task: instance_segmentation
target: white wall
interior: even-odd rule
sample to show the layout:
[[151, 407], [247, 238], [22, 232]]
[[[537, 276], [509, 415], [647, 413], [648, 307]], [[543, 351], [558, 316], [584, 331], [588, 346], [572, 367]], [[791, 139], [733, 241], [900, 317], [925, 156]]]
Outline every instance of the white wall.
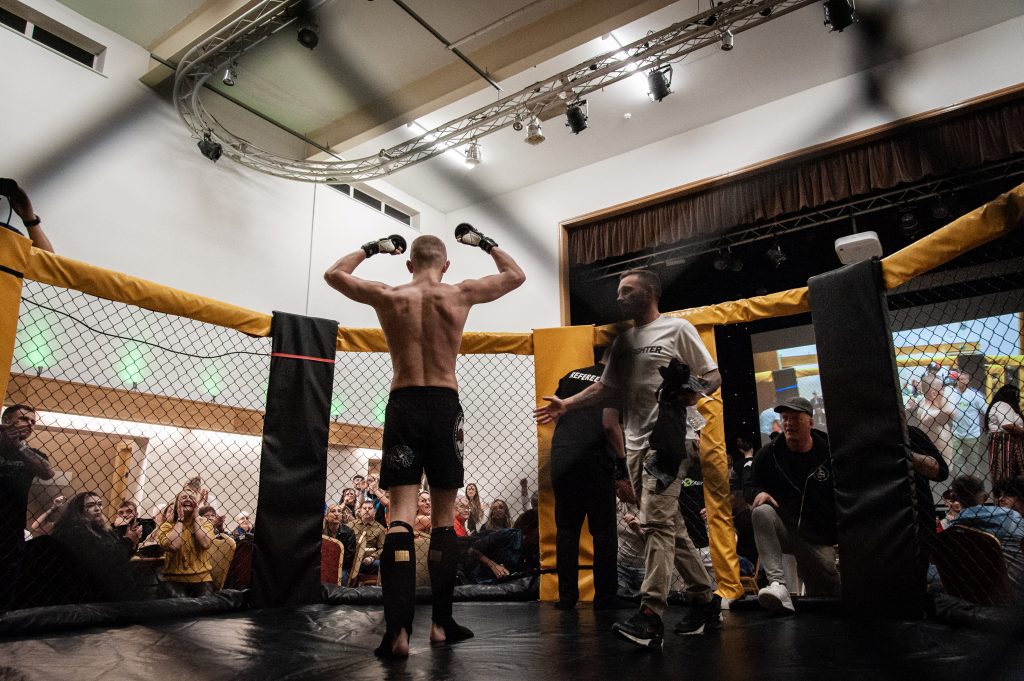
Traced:
[[[895, 76], [897, 114], [858, 109], [859, 82], [854, 76], [827, 83], [688, 132], [446, 215], [449, 230], [464, 220], [489, 231], [523, 263], [528, 279], [523, 288], [499, 308], [482, 308], [473, 321], [488, 328], [521, 329], [557, 326], [561, 323], [558, 299], [557, 247], [559, 223], [590, 212], [737, 169], [912, 114], [939, 108], [1024, 82], [1024, 16], [913, 55]], [[497, 216], [512, 216], [516, 225], [528, 226], [530, 231], [504, 230]]]

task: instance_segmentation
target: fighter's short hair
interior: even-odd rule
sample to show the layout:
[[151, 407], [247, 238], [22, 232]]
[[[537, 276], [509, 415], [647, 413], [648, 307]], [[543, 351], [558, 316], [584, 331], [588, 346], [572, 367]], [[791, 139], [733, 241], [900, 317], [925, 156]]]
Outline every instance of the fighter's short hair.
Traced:
[[630, 269], [619, 274], [619, 282], [629, 276], [636, 276], [640, 279], [644, 286], [648, 287], [652, 292], [656, 299], [660, 299], [662, 292], [662, 287], [660, 278], [654, 271], [647, 269]]
[[443, 241], [437, 237], [432, 235], [421, 235], [413, 241], [410, 251], [410, 258], [414, 266], [439, 266], [444, 264], [447, 259], [447, 255], [446, 248]]

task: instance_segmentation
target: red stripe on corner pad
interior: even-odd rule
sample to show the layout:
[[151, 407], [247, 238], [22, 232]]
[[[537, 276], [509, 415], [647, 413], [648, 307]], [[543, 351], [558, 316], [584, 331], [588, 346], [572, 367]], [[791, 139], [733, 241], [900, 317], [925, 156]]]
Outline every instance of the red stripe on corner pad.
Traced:
[[330, 363], [335, 363], [336, 359], [330, 359], [299, 355], [276, 352], [272, 352], [270, 356], [274, 357], [287, 358]]

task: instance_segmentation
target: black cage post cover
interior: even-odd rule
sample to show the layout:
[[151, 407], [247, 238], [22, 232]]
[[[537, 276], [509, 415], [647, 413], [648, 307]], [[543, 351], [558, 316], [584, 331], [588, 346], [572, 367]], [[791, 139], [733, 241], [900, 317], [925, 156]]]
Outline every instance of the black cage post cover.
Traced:
[[925, 575], [920, 566], [914, 482], [890, 326], [879, 261], [873, 259], [810, 278], [808, 283], [822, 389], [826, 406], [834, 477], [843, 600], [849, 609], [870, 614], [917, 618], [923, 614]]
[[254, 607], [270, 607], [321, 602], [320, 553], [323, 510], [325, 500], [329, 414], [334, 372], [337, 329], [336, 321], [275, 312], [272, 323], [272, 353], [262, 447], [258, 505], [256, 515], [251, 602]]

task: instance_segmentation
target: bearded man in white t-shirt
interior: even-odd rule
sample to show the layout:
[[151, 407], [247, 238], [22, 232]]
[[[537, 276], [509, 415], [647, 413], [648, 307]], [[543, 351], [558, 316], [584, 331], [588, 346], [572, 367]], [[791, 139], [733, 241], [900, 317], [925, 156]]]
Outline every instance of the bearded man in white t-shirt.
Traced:
[[[569, 398], [545, 397], [549, 404], [534, 411], [538, 423], [552, 422], [568, 411], [599, 403], [617, 390], [622, 396], [627, 465], [640, 507], [640, 525], [645, 538], [646, 575], [641, 590], [641, 610], [626, 621], [614, 624], [614, 633], [638, 645], [660, 649], [664, 631], [662, 619], [675, 566], [686, 583], [692, 607], [674, 630], [680, 634], [698, 634], [720, 625], [721, 598], [713, 593], [709, 576], [687, 532], [678, 502], [681, 485], [690, 465], [698, 457], [697, 434], [692, 424], [695, 410], [689, 409], [701, 395], [713, 393], [721, 384], [720, 372], [692, 324], [682, 319], [660, 315], [658, 307], [662, 287], [656, 274], [647, 270], [631, 270], [620, 275], [617, 300], [623, 315], [633, 320], [633, 327], [620, 334], [612, 347], [610, 361], [600, 381]], [[684, 404], [678, 406], [680, 416], [689, 410], [691, 418], [678, 420], [680, 434], [685, 427], [685, 442], [678, 445], [684, 451], [676, 469], [664, 467], [667, 452], [650, 446], [665, 400], [658, 402], [663, 373], [673, 359], [688, 366], [689, 378], [683, 386]]]

